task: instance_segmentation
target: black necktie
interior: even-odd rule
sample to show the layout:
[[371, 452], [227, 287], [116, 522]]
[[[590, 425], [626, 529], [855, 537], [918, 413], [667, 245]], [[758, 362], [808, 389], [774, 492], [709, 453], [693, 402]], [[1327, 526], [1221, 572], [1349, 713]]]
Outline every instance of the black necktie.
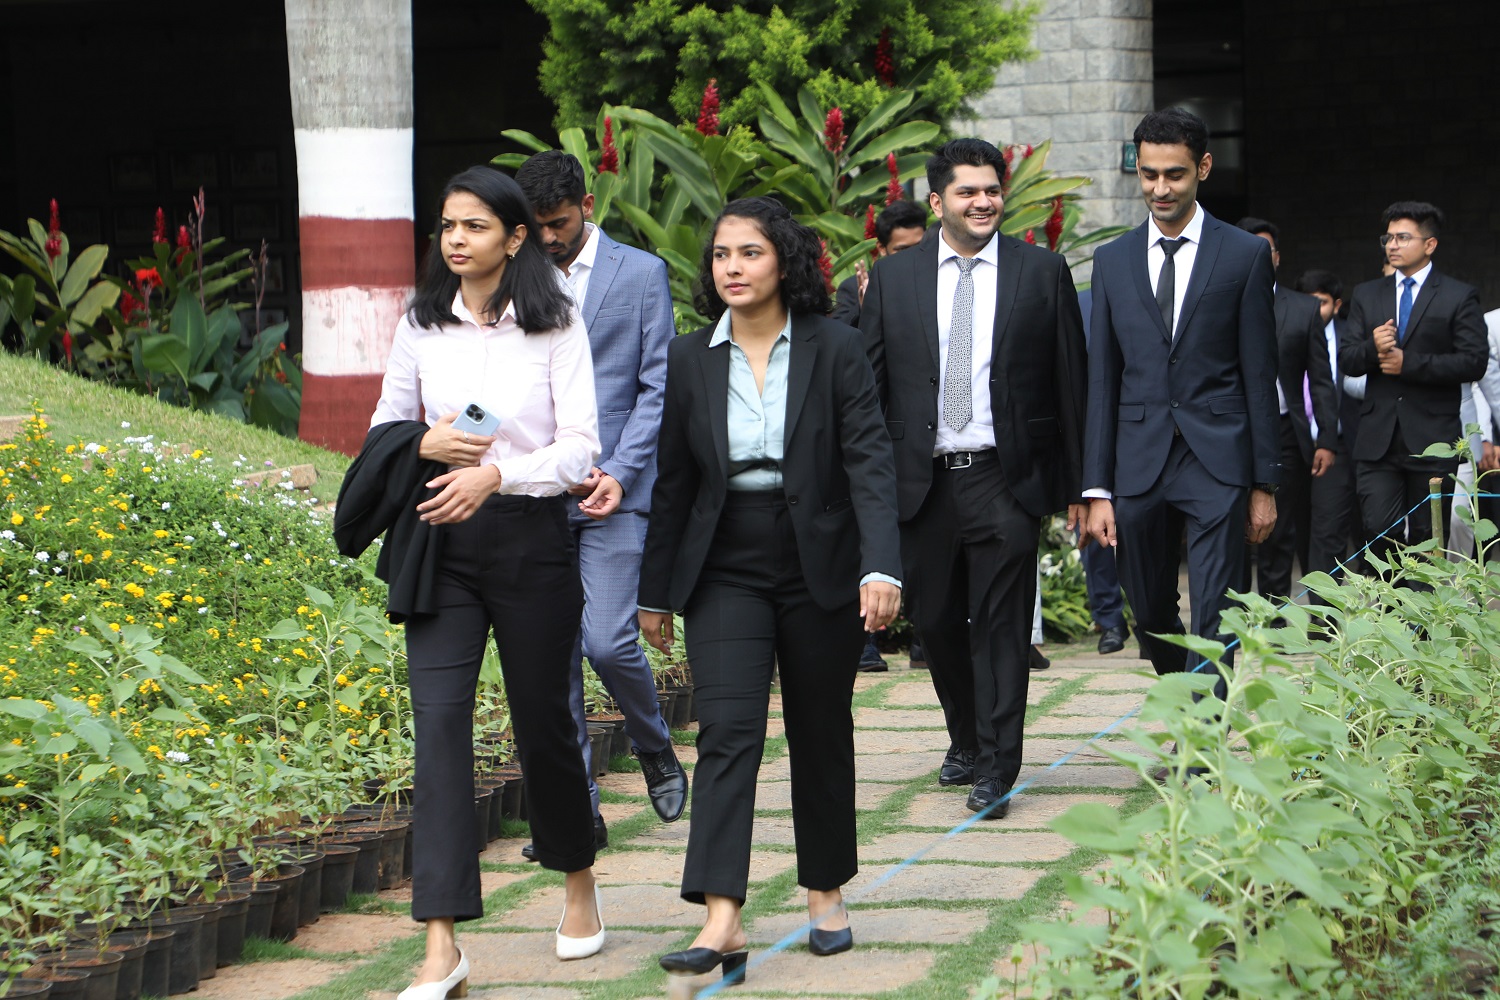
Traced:
[[1175, 273], [1174, 254], [1187, 241], [1186, 237], [1170, 239], [1164, 237], [1157, 241], [1165, 255], [1156, 289], [1156, 300], [1169, 337], [1173, 338], [1175, 283]]

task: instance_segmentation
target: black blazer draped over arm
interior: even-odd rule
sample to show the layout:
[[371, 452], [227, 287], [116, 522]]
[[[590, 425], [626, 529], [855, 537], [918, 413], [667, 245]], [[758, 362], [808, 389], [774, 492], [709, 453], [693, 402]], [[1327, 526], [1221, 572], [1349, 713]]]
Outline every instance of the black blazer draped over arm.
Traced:
[[[811, 597], [828, 611], [857, 600], [859, 580], [871, 571], [902, 578], [895, 503], [896, 485], [891, 445], [877, 400], [873, 375], [857, 331], [822, 316], [794, 315], [789, 361], [782, 477], [802, 568]], [[645, 608], [682, 609], [690, 598], [711, 545], [727, 493], [728, 443], [727, 415], [731, 344], [709, 347], [713, 326], [680, 337], [670, 345], [658, 465], [640, 577], [639, 604]]]

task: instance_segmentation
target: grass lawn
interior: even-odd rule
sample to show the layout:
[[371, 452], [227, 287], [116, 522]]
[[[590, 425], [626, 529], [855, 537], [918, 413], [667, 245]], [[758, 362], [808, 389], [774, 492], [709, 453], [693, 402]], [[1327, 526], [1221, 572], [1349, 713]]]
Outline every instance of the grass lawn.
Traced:
[[34, 399], [41, 402], [56, 439], [66, 442], [75, 439], [100, 442], [117, 441], [126, 436], [156, 435], [157, 440], [200, 448], [228, 463], [243, 455], [247, 471], [298, 464], [312, 464], [318, 469], [318, 481], [312, 492], [321, 500], [333, 500], [350, 457], [214, 414], [189, 411], [131, 392], [92, 382], [35, 359], [0, 353], [0, 415], [29, 415]]

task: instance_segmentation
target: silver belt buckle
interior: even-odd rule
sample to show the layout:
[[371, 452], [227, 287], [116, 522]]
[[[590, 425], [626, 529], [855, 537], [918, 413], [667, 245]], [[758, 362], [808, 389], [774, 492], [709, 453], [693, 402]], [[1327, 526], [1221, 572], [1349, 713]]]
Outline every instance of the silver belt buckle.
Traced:
[[973, 464], [973, 452], [963, 452], [961, 453], [950, 453], [945, 459], [945, 467], [950, 470], [966, 469]]

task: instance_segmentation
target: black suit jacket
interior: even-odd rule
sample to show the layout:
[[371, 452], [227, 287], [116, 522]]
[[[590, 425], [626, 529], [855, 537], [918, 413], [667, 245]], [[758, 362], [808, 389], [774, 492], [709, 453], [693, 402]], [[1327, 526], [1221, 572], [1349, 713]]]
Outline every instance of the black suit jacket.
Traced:
[[[1337, 394], [1333, 385], [1332, 370], [1318, 299], [1278, 284], [1275, 291], [1274, 310], [1278, 352], [1278, 379], [1282, 388], [1304, 462], [1310, 465], [1315, 448], [1335, 449], [1337, 445]], [[1315, 443], [1312, 439], [1303, 387], [1305, 377], [1311, 393], [1314, 417], [1319, 427], [1319, 438]]]
[[[1077, 296], [1065, 258], [1002, 234], [999, 245], [995, 322], [991, 337], [990, 400], [998, 456], [1008, 489], [1026, 513], [1040, 518], [1080, 500], [1086, 363], [1086, 350]], [[937, 269], [942, 240], [931, 238], [912, 248], [875, 262], [859, 318], [895, 451], [900, 519], [905, 522], [916, 515], [930, 489], [937, 432], [940, 366], [937, 312]]]
[[851, 276], [839, 285], [836, 291], [834, 307], [830, 313], [830, 318], [838, 322], [854, 327], [859, 325], [861, 306], [858, 290], [858, 274]]
[[1272, 290], [1274, 278], [1268, 242], [1205, 214], [1202, 238], [1186, 290], [1176, 338], [1165, 328], [1147, 270], [1147, 222], [1099, 249], [1094, 260], [1084, 487], [1106, 489], [1118, 496], [1135, 496], [1150, 490], [1162, 473], [1176, 428], [1208, 473], [1228, 486], [1281, 482], [1278, 412], [1274, 381], [1277, 376], [1277, 347]]
[[1462, 384], [1482, 378], [1488, 359], [1487, 335], [1476, 289], [1432, 269], [1413, 304], [1403, 349], [1403, 371], [1399, 376], [1382, 373], [1373, 337], [1374, 329], [1397, 316], [1397, 278], [1388, 276], [1359, 284], [1352, 293], [1348, 325], [1341, 335], [1339, 361], [1345, 375], [1368, 375], [1367, 385], [1353, 457], [1358, 460], [1377, 461], [1389, 451], [1398, 426], [1406, 449], [1416, 455], [1435, 442], [1453, 443], [1462, 435], [1460, 412]]
[[[1352, 451], [1353, 444], [1357, 437], [1362, 400], [1345, 392], [1344, 381], [1345, 373], [1340, 362], [1338, 377], [1335, 381], [1335, 390], [1339, 423], [1338, 430], [1343, 448], [1347, 451]], [[1341, 344], [1349, 325], [1347, 319], [1336, 316], [1333, 321], [1335, 325], [1335, 346]]]
[[[873, 378], [856, 331], [824, 317], [801, 315], [793, 317], [786, 406], [782, 474], [803, 573], [812, 598], [829, 611], [857, 599], [860, 578], [871, 571], [901, 578], [899, 541], [894, 504], [895, 480], [890, 443], [881, 419]], [[658, 468], [640, 576], [639, 603], [644, 607], [681, 609], [688, 603], [715, 534], [727, 490], [727, 418], [731, 345], [708, 346], [713, 326], [677, 338], [669, 347], [664, 411], [658, 451]]]

